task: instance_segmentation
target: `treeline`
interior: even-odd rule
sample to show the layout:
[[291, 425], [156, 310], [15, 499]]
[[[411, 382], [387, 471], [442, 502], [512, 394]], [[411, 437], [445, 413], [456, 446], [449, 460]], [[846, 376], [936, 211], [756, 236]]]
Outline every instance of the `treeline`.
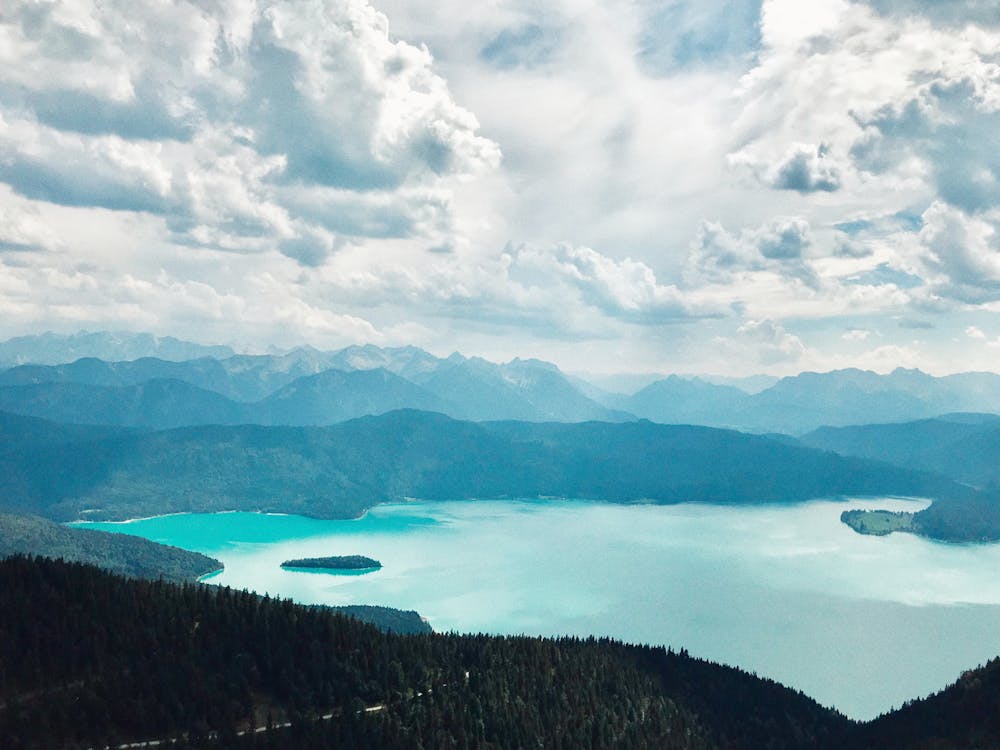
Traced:
[[731, 668], [718, 666], [659, 648], [630, 646], [604, 639], [389, 634], [333, 612], [223, 588], [120, 578], [89, 566], [16, 556], [0, 563], [0, 732], [5, 748], [105, 747], [149, 739], [184, 739], [178, 746], [303, 748], [332, 746], [404, 748], [807, 748], [837, 743], [851, 723], [798, 693]]

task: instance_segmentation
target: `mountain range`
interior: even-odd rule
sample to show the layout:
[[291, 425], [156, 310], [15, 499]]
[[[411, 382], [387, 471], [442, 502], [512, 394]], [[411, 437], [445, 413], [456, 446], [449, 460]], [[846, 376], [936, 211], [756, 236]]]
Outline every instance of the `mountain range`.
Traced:
[[441, 360], [413, 347], [393, 349], [356, 347], [329, 354], [302, 349], [285, 355], [238, 356], [220, 360], [207, 358], [178, 362], [147, 358], [119, 363], [87, 358], [60, 365], [22, 365], [0, 372], [0, 409], [62, 422], [144, 427], [158, 429], [187, 425], [247, 423], [281, 425], [330, 424], [355, 417], [406, 408], [441, 412], [459, 419], [480, 420], [513, 419], [536, 421], [625, 421], [635, 416], [603, 406], [582, 394], [555, 366], [535, 360], [516, 360], [502, 365], [456, 355]]
[[0, 367], [9, 367], [24, 363], [45, 364], [59, 364], [86, 357], [92, 357], [110, 360], [129, 360], [145, 357], [157, 357], [170, 360], [186, 360], [201, 357], [212, 357], [221, 358], [233, 356], [235, 352], [228, 346], [207, 346], [177, 339], [169, 336], [162, 337], [147, 333], [117, 332], [100, 331], [96, 332], [81, 331], [75, 334], [59, 334], [51, 332], [15, 337], [0, 343]]
[[[177, 360], [161, 357], [115, 360], [86, 357], [54, 364], [24, 364], [0, 371], [0, 409], [59, 421], [155, 428], [210, 424], [318, 425], [405, 408], [437, 411], [461, 420], [584, 421], [627, 421], [641, 418], [668, 424], [698, 424], [758, 433], [806, 434], [821, 427], [923, 420], [954, 412], [1000, 412], [1000, 374], [966, 373], [937, 377], [915, 370], [897, 369], [885, 375], [854, 369], [800, 374], [775, 380], [764, 377], [733, 379], [668, 375], [632, 393], [615, 393], [603, 388], [612, 380], [595, 376], [592, 383], [567, 375], [550, 363], [531, 359], [497, 363], [456, 353], [442, 359], [416, 347], [354, 346], [328, 353], [304, 347], [281, 354], [234, 355], [225, 347], [206, 348], [162, 338], [160, 347], [177, 353], [198, 352], [197, 358]], [[0, 343], [0, 351], [24, 361], [34, 356], [58, 357], [50, 334], [36, 339], [24, 338]], [[79, 342], [96, 338], [106, 354], [139, 351], [139, 344], [129, 339], [115, 349], [115, 334], [80, 334], [63, 353], [65, 359], [86, 348]], [[641, 376], [631, 376], [632, 383], [644, 382]], [[615, 383], [631, 382], [623, 375]]]

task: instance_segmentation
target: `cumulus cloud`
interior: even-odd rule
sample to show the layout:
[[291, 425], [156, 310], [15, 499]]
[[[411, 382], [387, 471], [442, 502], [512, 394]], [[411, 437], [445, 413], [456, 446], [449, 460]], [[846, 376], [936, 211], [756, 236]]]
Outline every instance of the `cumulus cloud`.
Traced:
[[828, 155], [828, 148], [823, 145], [816, 147], [798, 144], [774, 169], [770, 182], [771, 186], [779, 189], [794, 190], [803, 193], [819, 191], [832, 192], [838, 190], [841, 185], [841, 170]]
[[735, 236], [718, 223], [704, 222], [692, 248], [689, 260], [689, 281], [696, 283], [700, 277], [713, 281], [725, 281], [742, 272], [769, 271], [794, 277], [812, 286], [818, 283], [816, 276], [804, 259], [804, 254], [812, 242], [809, 223], [798, 217], [780, 217], [753, 229], [745, 229]]
[[738, 328], [734, 336], [717, 338], [714, 343], [734, 355], [754, 360], [761, 366], [768, 367], [775, 365], [787, 365], [799, 362], [807, 350], [802, 340], [787, 331], [783, 326], [767, 319], [747, 321]]
[[[179, 242], [245, 250], [279, 249], [308, 264], [317, 263], [337, 245], [336, 238], [448, 232], [448, 218], [428, 223], [423, 214], [447, 212], [434, 190], [499, 163], [499, 147], [477, 134], [476, 117], [455, 103], [426, 50], [389, 37], [386, 19], [363, 0], [331, 0], [324, 2], [181, 2], [166, 8], [154, 4], [70, 2], [39, 4], [14, 0], [0, 14], [0, 101], [0, 178], [23, 196], [58, 204], [146, 212], [164, 217]], [[334, 203], [324, 202], [330, 190], [340, 191]], [[314, 207], [326, 203], [322, 217]]]
[[934, 291], [940, 296], [971, 304], [1000, 300], [1000, 245], [996, 226], [978, 217], [968, 215], [956, 208], [937, 201], [923, 214], [924, 225], [919, 234], [922, 263], [935, 278]]
[[[896, 199], [941, 198], [968, 211], [984, 210], [997, 203], [998, 158], [990, 140], [999, 123], [1000, 71], [995, 61], [1000, 48], [1000, 36], [992, 29], [968, 25], [964, 15], [974, 3], [909, 3], [911, 11], [881, 15], [866, 3], [825, 0], [810, 9], [810, 18], [804, 19], [788, 0], [772, 0], [764, 6], [763, 47], [759, 65], [744, 78], [743, 92], [747, 103], [738, 122], [746, 134], [731, 156], [733, 163], [750, 165], [766, 184], [802, 191], [844, 189], [846, 178], [856, 170], [863, 172], [857, 192], [881, 203]], [[930, 21], [927, 14], [946, 15], [963, 28], [953, 28]]]
[[708, 314], [706, 309], [699, 310], [674, 286], [659, 283], [653, 270], [643, 263], [627, 258], [619, 262], [588, 247], [576, 247], [563, 243], [548, 248], [524, 244], [509, 249], [505, 257], [509, 260], [509, 273], [512, 280], [524, 286], [551, 289], [561, 286], [574, 290], [583, 302], [612, 317], [647, 324], [684, 320]]
[[854, 145], [853, 153], [862, 167], [874, 172], [883, 172], [897, 168], [908, 160], [917, 160], [927, 166], [939, 196], [948, 202], [970, 212], [985, 210], [1000, 204], [1000, 155], [987, 145], [1000, 124], [1000, 67], [981, 60], [979, 66], [970, 65], [970, 74], [961, 78], [937, 78], [923, 85], [907, 100], [885, 106], [866, 118], [859, 116], [858, 122], [865, 129], [864, 136]]
[[824, 144], [816, 145], [796, 143], [772, 165], [761, 163], [745, 152], [730, 155], [729, 162], [735, 166], [748, 166], [762, 183], [774, 189], [795, 191], [803, 194], [817, 192], [833, 192], [839, 190], [842, 184], [842, 168], [829, 154], [829, 148]]

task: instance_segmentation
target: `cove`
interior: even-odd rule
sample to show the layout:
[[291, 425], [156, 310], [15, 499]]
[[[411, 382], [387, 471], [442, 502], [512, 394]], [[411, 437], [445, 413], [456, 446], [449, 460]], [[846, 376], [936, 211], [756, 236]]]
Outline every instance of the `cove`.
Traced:
[[[209, 582], [320, 604], [378, 604], [420, 611], [438, 631], [544, 634], [606, 635], [632, 642], [662, 644], [774, 678], [856, 718], [866, 719], [946, 686], [963, 671], [1000, 654], [1000, 545], [947, 545], [900, 534], [883, 537], [860, 536], [839, 522], [840, 512], [851, 507], [917, 511], [927, 502], [910, 500], [816, 501], [789, 506], [623, 505], [578, 501], [576, 500], [421, 502], [378, 506], [358, 520], [329, 521], [290, 516], [241, 513], [178, 515], [120, 523], [83, 523], [79, 526], [133, 534], [218, 557], [227, 566]], [[355, 554], [379, 558], [384, 568], [361, 576], [320, 575], [280, 569], [280, 562], [292, 558]]]

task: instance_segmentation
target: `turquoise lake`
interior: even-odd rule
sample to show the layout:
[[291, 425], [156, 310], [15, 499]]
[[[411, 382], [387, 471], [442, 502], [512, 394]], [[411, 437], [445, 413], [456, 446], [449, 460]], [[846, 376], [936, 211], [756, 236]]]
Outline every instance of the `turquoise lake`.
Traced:
[[[922, 500], [816, 501], [791, 506], [621, 505], [565, 500], [412, 503], [378, 506], [358, 520], [324, 521], [292, 516], [239, 513], [177, 515], [120, 523], [87, 523], [80, 526], [134, 534], [222, 559], [226, 569], [209, 581], [315, 604], [378, 604], [420, 611], [437, 631], [607, 635], [633, 642], [662, 644], [774, 678], [856, 718], [868, 718], [948, 685], [963, 671], [1000, 654], [1000, 545], [945, 545], [898, 533], [887, 537], [861, 537], [838, 521], [841, 511], [856, 507], [912, 510], [927, 506]], [[361, 576], [281, 570], [286, 559], [355, 554], [377, 558], [384, 568]]]

